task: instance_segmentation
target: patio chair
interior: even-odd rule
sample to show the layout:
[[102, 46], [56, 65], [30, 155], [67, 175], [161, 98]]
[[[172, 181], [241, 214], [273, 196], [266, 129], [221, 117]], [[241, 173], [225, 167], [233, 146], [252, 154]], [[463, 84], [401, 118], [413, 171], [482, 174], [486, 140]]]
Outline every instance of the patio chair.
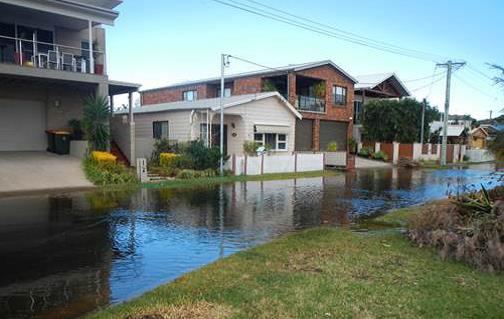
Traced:
[[86, 73], [87, 71], [87, 62], [85, 58], [83, 57], [77, 57], [75, 58], [76, 70], [77, 72]]
[[48, 53], [48, 67], [54, 69], [60, 69], [60, 61], [59, 54], [57, 51], [49, 50]]
[[73, 54], [66, 53], [62, 53], [62, 66], [63, 70], [76, 71], [76, 66], [75, 59], [73, 55]]
[[37, 56], [36, 65], [40, 68], [48, 68], [49, 66], [49, 58], [48, 54], [43, 53], [39, 53]]

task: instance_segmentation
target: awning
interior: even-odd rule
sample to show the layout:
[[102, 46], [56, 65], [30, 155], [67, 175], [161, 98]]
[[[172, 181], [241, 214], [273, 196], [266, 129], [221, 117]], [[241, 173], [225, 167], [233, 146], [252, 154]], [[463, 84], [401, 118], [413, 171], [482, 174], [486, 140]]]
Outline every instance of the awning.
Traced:
[[254, 127], [254, 132], [257, 133], [275, 133], [288, 134], [290, 131], [290, 126], [286, 125], [270, 124], [255, 124]]

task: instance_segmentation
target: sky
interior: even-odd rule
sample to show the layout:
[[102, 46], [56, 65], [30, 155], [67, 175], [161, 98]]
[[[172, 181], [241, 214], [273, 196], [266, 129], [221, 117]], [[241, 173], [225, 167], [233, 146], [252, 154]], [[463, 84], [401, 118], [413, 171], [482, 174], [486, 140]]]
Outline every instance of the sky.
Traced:
[[[109, 78], [143, 84], [142, 90], [180, 82], [218, 76], [220, 72], [220, 54], [224, 53], [247, 59], [266, 66], [272, 67], [330, 59], [353, 76], [394, 71], [417, 99], [427, 98], [431, 104], [444, 110], [445, 80], [441, 74], [435, 77], [436, 82], [432, 85], [432, 75], [445, 71], [439, 68], [435, 70], [435, 62], [447, 62], [442, 60], [427, 61], [384, 52], [287, 25], [219, 4], [211, 0], [126, 0], [116, 9], [121, 13], [114, 27], [107, 27], [107, 53]], [[479, 72], [491, 77], [497, 74], [486, 63], [504, 64], [503, 18], [504, 1], [498, 0], [464, 1], [402, 0], [375, 1], [371, 0], [351, 1], [329, 0], [256, 0], [270, 6], [369, 38], [409, 49], [427, 52], [455, 60], [469, 62], [467, 66], [455, 72], [452, 81], [450, 114], [469, 114], [478, 119], [488, 118], [491, 110], [496, 117], [504, 106], [504, 89], [496, 86]], [[259, 69], [259, 67], [231, 59], [231, 63], [225, 72], [230, 74]], [[247, 0], [233, 0], [251, 4]], [[428, 79], [411, 81], [423, 77]]]

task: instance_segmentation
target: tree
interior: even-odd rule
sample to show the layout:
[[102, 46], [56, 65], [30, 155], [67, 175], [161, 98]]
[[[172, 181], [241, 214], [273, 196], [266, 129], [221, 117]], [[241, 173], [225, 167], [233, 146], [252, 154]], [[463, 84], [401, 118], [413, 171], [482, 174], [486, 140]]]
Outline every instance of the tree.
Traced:
[[[420, 140], [422, 108], [422, 103], [413, 99], [403, 99], [401, 100], [373, 100], [366, 104], [362, 122], [364, 131], [364, 138], [372, 141], [410, 143], [416, 142]], [[439, 118], [439, 111], [427, 103], [425, 110], [425, 121], [424, 134], [425, 140], [428, 136], [430, 123]]]
[[504, 131], [500, 131], [497, 135], [494, 140], [490, 142], [488, 147], [490, 151], [494, 154], [496, 159], [500, 161], [504, 161]]
[[496, 64], [491, 64], [490, 67], [500, 73], [501, 74], [494, 77], [493, 78], [494, 82], [504, 88], [504, 67]]
[[104, 151], [108, 148], [110, 135], [109, 132], [109, 127], [110, 111], [106, 97], [91, 96], [85, 100], [84, 117], [83, 122], [84, 130], [93, 150], [97, 150]]

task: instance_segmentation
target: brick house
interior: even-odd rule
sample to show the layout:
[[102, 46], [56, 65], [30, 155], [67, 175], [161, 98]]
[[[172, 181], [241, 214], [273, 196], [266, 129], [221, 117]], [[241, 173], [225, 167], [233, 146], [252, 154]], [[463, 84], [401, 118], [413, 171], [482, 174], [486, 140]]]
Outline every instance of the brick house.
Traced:
[[[297, 120], [295, 132], [295, 150], [299, 151], [324, 150], [330, 142], [337, 141], [339, 150], [346, 150], [348, 138], [352, 137], [354, 90], [355, 79], [330, 60], [317, 62], [293, 65], [262, 71], [257, 71], [227, 76], [225, 82], [225, 90], [224, 94], [226, 97], [238, 95], [258, 93], [268, 91], [277, 91], [291, 103], [301, 114], [303, 118]], [[215, 78], [188, 82], [141, 91], [141, 106], [180, 101], [187, 101], [219, 97], [220, 93], [220, 78]]]

